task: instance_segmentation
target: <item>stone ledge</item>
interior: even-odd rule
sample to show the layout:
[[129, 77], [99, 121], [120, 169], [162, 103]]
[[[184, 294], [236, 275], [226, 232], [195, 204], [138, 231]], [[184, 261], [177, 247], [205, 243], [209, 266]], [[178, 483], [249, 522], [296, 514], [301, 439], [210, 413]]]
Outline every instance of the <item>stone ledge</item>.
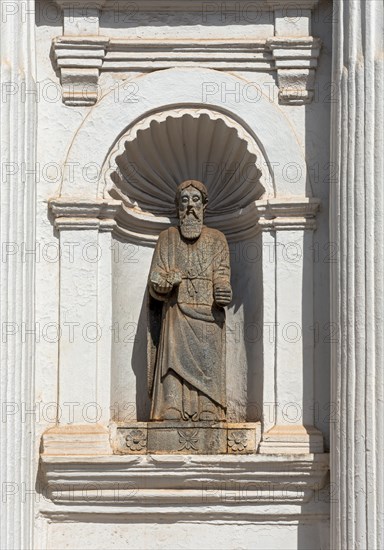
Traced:
[[[105, 199], [95, 200], [78, 197], [68, 198], [62, 196], [49, 200], [49, 208], [56, 228], [60, 230], [96, 229], [102, 231], [109, 230], [122, 237], [133, 239], [136, 244], [155, 244], [160, 232], [168, 227], [173, 220], [166, 217], [154, 216], [147, 212], [138, 212], [133, 208], [124, 207], [121, 200]], [[301, 196], [258, 199], [240, 210], [233, 213], [224, 213], [219, 216], [211, 215], [208, 219], [210, 223], [225, 233], [229, 242], [235, 242], [242, 239], [255, 237], [259, 231], [293, 230], [316, 230], [316, 214], [320, 208], [320, 200], [316, 198], [310, 198]]]
[[245, 506], [261, 504], [299, 504], [319, 501], [319, 493], [326, 485], [328, 470], [328, 454], [275, 456], [269, 455], [222, 455], [218, 456], [200, 455], [127, 455], [71, 456], [47, 456], [43, 454], [41, 458], [41, 471], [45, 496], [56, 504], [85, 506], [95, 504], [134, 508], [139, 509], [160, 505], [172, 508], [175, 504], [184, 508], [205, 502], [218, 507], [236, 495], [238, 503]]

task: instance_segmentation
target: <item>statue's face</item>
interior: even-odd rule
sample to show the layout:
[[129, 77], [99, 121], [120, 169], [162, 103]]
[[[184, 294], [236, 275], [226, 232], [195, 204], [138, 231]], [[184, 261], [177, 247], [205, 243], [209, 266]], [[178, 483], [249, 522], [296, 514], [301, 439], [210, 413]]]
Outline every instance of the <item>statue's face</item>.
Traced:
[[189, 239], [195, 239], [199, 237], [201, 233], [203, 223], [204, 211], [204, 207], [203, 198], [201, 192], [193, 187], [189, 186], [181, 191], [178, 207], [179, 211], [180, 230], [184, 238]]

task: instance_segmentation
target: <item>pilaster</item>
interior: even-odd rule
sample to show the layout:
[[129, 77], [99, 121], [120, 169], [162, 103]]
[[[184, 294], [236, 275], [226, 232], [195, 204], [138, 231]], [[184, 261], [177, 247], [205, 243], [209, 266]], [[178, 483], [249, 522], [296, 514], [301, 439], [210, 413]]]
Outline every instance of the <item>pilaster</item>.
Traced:
[[[263, 418], [263, 433], [259, 453], [323, 453], [323, 438], [321, 432], [314, 427], [313, 409], [314, 391], [314, 340], [311, 328], [313, 324], [313, 232], [316, 227], [315, 218], [320, 202], [316, 199], [297, 198], [271, 199], [264, 201], [258, 201], [259, 223], [262, 233], [263, 249], [263, 271], [269, 283], [264, 286], [263, 304], [264, 312], [264, 363]], [[271, 278], [271, 270], [275, 274]]]
[[[1, 415], [0, 430], [0, 482], [1, 492], [0, 547], [10, 549], [30, 548], [32, 543], [32, 529], [34, 482], [33, 444], [34, 422], [33, 396], [34, 364], [34, 323], [34, 296], [35, 194], [36, 96], [35, 69], [34, 0], [26, 0], [21, 10], [15, 2], [0, 2], [2, 16], [0, 24], [1, 82], [0, 124], [1, 146], [1, 168], [2, 172], [0, 213], [2, 258], [1, 267], [0, 302], [2, 338], [1, 344], [0, 389]], [[22, 177], [22, 167], [27, 167]]]
[[331, 293], [332, 322], [339, 327], [338, 340], [332, 348], [332, 401], [337, 411], [331, 434], [331, 481], [333, 489], [331, 504], [331, 548], [382, 548], [384, 544], [384, 486], [382, 460], [384, 452], [384, 387], [383, 373], [384, 355], [383, 328], [383, 252], [384, 238], [383, 215], [383, 35], [383, 2], [371, 0], [340, 0], [334, 21], [333, 66], [333, 88], [336, 92], [332, 113], [331, 165], [337, 177], [331, 183], [331, 241], [336, 244], [339, 254], [332, 270]]
[[110, 367], [112, 312], [111, 307], [112, 276], [111, 243], [111, 232], [115, 226], [114, 217], [120, 205], [120, 201], [90, 201], [57, 199], [50, 202], [50, 208], [54, 218], [54, 224], [60, 235], [60, 328], [61, 334], [59, 351], [58, 427], [50, 431], [47, 437], [48, 445], [57, 449], [68, 449], [81, 442], [81, 434], [89, 435], [89, 446], [99, 453], [101, 447], [105, 453], [109, 451], [107, 426], [110, 416]]

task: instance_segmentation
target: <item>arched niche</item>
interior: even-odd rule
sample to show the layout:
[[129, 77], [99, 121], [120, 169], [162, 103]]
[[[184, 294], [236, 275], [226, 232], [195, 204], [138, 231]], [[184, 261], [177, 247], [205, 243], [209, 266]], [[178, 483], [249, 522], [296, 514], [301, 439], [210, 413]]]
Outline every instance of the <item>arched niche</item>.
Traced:
[[[166, 205], [178, 178], [184, 175], [182, 166], [172, 174], [167, 191], [162, 177], [157, 191], [164, 193], [162, 202], [149, 204], [131, 185], [124, 166], [125, 153], [142, 134], [145, 147], [151, 142], [158, 123], [166, 133], [171, 124], [183, 133], [184, 121], [192, 133], [202, 127], [213, 132], [216, 127], [243, 151], [254, 165], [253, 186], [220, 184], [210, 183], [217, 205], [209, 212], [211, 224], [221, 228], [234, 244], [232, 270], [234, 275], [235, 299], [228, 315], [228, 337], [232, 342], [228, 348], [229, 419], [236, 421], [248, 420], [247, 407], [255, 405], [250, 419], [263, 415], [264, 430], [284, 423], [276, 406], [272, 416], [262, 411], [264, 404], [286, 399], [301, 403], [305, 414], [296, 422], [311, 425], [313, 374], [313, 342], [299, 342], [288, 350], [283, 336], [268, 340], [263, 330], [265, 323], [302, 323], [313, 318], [312, 260], [309, 252], [292, 265], [278, 253], [277, 243], [295, 244], [310, 251], [318, 201], [312, 197], [302, 148], [288, 120], [277, 106], [264, 97], [252, 104], [229, 92], [247, 85], [247, 81], [226, 73], [197, 69], [172, 69], [153, 73], [130, 80], [134, 85], [129, 90], [119, 87], [106, 94], [87, 116], [75, 136], [66, 159], [69, 170], [65, 170], [59, 197], [50, 202], [56, 225], [64, 238], [87, 243], [94, 237], [102, 248], [102, 263], [95, 266], [63, 259], [61, 265], [60, 309], [64, 318], [71, 299], [81, 322], [88, 323], [91, 310], [96, 323], [106, 328], [98, 347], [80, 345], [89, 380], [86, 399], [100, 401], [117, 411], [113, 418], [120, 420], [134, 419], [133, 409], [145, 421], [148, 409], [145, 394], [146, 336], [145, 297], [146, 280], [156, 236], [173, 216]], [[73, 395], [73, 387], [66, 383], [78, 361], [76, 344], [69, 349], [63, 341], [61, 345], [59, 392], [60, 402], [68, 401]], [[89, 301], [80, 309], [72, 288], [75, 278], [80, 278], [89, 290]], [[217, 140], [217, 156], [222, 155], [223, 143]], [[228, 197], [234, 192], [238, 200], [235, 207]], [[287, 368], [292, 382], [286, 392]], [[171, 162], [161, 164], [161, 169], [170, 168]], [[272, 260], [263, 253], [272, 250]], [[216, 147], [216, 139], [205, 141]], [[113, 338], [108, 331], [112, 325], [114, 329]], [[222, 92], [207, 94], [213, 88]], [[96, 379], [94, 373], [94, 364], [98, 365]], [[190, 159], [183, 154], [183, 163]]]
[[230, 245], [234, 301], [227, 313], [227, 363], [228, 419], [234, 421], [246, 421], [249, 401], [255, 402], [256, 395], [248, 396], [248, 377], [255, 378], [254, 368], [260, 362], [257, 356], [260, 344], [244, 326], [261, 326], [262, 287], [261, 282], [261, 255], [253, 259], [255, 245], [259, 242], [257, 204], [261, 198], [272, 194], [272, 178], [262, 151], [251, 134], [233, 118], [210, 108], [185, 107], [158, 110], [135, 122], [116, 140], [102, 168], [102, 178], [104, 182], [103, 199], [109, 201], [111, 197], [122, 204], [115, 217], [116, 226], [113, 233], [115, 257], [124, 260], [113, 263], [113, 312], [115, 325], [123, 328], [112, 347], [112, 400], [118, 413], [113, 420], [124, 421], [124, 403], [133, 403], [139, 420], [148, 420], [149, 403], [146, 397], [146, 295], [146, 278], [149, 270], [153, 247], [161, 230], [177, 222], [174, 200], [177, 185], [187, 179], [199, 179], [207, 185], [209, 200], [204, 223], [225, 232]]

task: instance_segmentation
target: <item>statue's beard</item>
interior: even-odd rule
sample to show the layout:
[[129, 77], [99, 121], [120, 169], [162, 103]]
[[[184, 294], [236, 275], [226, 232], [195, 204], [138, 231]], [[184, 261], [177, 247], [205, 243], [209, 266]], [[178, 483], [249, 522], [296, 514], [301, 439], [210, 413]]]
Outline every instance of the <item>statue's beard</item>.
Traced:
[[200, 236], [202, 230], [203, 224], [203, 213], [193, 210], [188, 213], [184, 212], [180, 212], [179, 219], [180, 230], [182, 235], [185, 239], [191, 240], [196, 239]]

